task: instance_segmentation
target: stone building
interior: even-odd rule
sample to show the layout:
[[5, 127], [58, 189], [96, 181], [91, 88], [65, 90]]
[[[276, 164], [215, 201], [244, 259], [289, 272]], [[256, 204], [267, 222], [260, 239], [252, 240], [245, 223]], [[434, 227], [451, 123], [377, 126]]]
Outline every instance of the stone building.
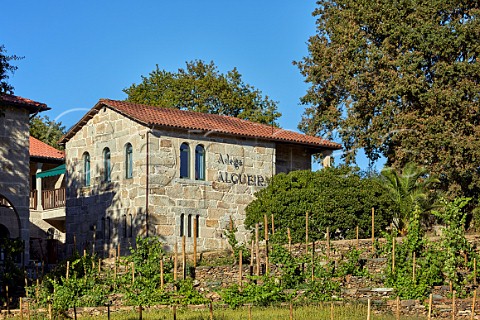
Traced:
[[65, 240], [65, 182], [64, 175], [65, 171], [64, 158], [64, 152], [57, 149], [33, 137], [30, 137], [30, 199], [30, 259], [47, 263], [54, 263], [58, 262], [58, 253], [62, 253]]
[[199, 251], [226, 248], [227, 244], [224, 233], [231, 220], [238, 228], [237, 238], [241, 241], [246, 240], [248, 233], [244, 228], [245, 208], [252, 200], [255, 192], [265, 187], [272, 176], [276, 173], [302, 169], [311, 169], [312, 154], [322, 153], [327, 156], [341, 146], [326, 140], [235, 118], [102, 99], [62, 138], [66, 150], [67, 188], [66, 224], [67, 228], [67, 255], [73, 250], [93, 249], [101, 254], [110, 255], [119, 245], [123, 253], [134, 242], [136, 236], [155, 235], [170, 246], [185, 235], [187, 243], [187, 249], [191, 250], [195, 235]]
[[[29, 150], [29, 117], [41, 112], [49, 109], [45, 104], [12, 95], [0, 94], [0, 241], [5, 238], [19, 239], [23, 241], [25, 245], [25, 249], [23, 257], [18, 258], [24, 262], [28, 262], [29, 258], [29, 233], [30, 229], [29, 212], [30, 181], [29, 172], [29, 163], [30, 159]], [[0, 254], [0, 261], [3, 255]]]

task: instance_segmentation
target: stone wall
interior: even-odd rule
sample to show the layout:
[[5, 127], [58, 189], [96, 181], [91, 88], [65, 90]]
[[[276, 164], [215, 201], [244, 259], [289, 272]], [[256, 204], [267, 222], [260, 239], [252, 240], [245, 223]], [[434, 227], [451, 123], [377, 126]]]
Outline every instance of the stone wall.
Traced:
[[5, 116], [0, 116], [0, 196], [8, 200], [15, 209], [2, 208], [0, 224], [5, 222], [11, 237], [19, 237], [25, 241], [25, 258], [28, 262], [29, 242], [29, 153], [29, 115], [28, 111], [18, 108], [2, 107]]

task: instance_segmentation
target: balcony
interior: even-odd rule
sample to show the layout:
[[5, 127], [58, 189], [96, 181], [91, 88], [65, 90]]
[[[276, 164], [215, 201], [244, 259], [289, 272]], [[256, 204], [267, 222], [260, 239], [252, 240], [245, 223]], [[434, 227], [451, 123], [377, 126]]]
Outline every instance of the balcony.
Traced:
[[40, 206], [44, 210], [54, 209], [61, 208], [65, 207], [66, 199], [65, 192], [65, 188], [58, 188], [60, 189], [46, 190], [42, 190], [41, 195], [41, 203], [38, 202], [38, 194], [37, 190], [32, 190], [30, 193], [30, 209], [37, 210]]

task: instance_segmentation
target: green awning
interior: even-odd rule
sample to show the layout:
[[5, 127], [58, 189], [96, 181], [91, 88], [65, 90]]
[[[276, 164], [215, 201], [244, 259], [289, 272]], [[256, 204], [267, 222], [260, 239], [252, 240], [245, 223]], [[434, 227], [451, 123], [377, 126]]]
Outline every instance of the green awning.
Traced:
[[65, 164], [63, 164], [59, 166], [45, 171], [43, 171], [37, 174], [36, 175], [37, 178], [42, 178], [60, 175], [65, 173], [66, 169], [66, 168]]

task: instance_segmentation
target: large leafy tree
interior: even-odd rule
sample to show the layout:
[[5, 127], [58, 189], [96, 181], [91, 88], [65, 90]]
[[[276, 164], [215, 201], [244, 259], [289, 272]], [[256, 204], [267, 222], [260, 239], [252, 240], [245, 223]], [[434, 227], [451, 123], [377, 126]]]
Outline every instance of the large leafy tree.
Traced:
[[13, 94], [14, 89], [12, 85], [8, 83], [9, 73], [13, 74], [18, 68], [10, 63], [13, 60], [19, 60], [23, 58], [15, 55], [10, 55], [10, 56], [6, 54], [7, 52], [4, 45], [0, 45], [0, 94], [4, 93], [7, 94]]
[[265, 124], [272, 124], [281, 115], [277, 110], [277, 103], [267, 96], [263, 97], [261, 91], [248, 84], [244, 83], [241, 75], [236, 68], [224, 74], [220, 72], [213, 62], [207, 63], [199, 60], [187, 62], [185, 70], [181, 68], [176, 72], [171, 72], [159, 69], [158, 64], [155, 70], [146, 77], [142, 76], [142, 83], [134, 84], [123, 90], [128, 95], [127, 101], [163, 107], [169, 107], [200, 112], [232, 116]]
[[307, 106], [300, 126], [303, 131], [316, 135], [337, 134], [343, 141], [346, 151], [346, 161], [353, 162], [356, 150], [364, 148], [368, 157], [373, 161], [382, 156], [387, 157], [387, 165], [399, 168], [411, 161], [418, 163], [440, 178], [443, 187], [450, 196], [460, 195], [475, 196], [480, 190], [480, 66], [479, 62], [480, 44], [480, 1], [408, 0], [318, 0], [318, 7], [313, 13], [317, 20], [317, 33], [308, 40], [309, 55], [296, 63], [311, 86], [301, 101]]
[[309, 240], [322, 240], [328, 227], [334, 237], [356, 238], [356, 228], [358, 224], [360, 237], [365, 237], [371, 235], [371, 208], [375, 207], [375, 227], [376, 233], [390, 225], [392, 218], [392, 212], [398, 211], [395, 202], [391, 200], [388, 193], [378, 182], [376, 176], [364, 176], [355, 169], [344, 166], [337, 168], [326, 168], [315, 172], [309, 171], [293, 171], [287, 174], [282, 173], [275, 176], [267, 187], [256, 193], [257, 198], [247, 206], [245, 223], [247, 227], [252, 227], [257, 223], [263, 223], [265, 214], [269, 217], [273, 213], [275, 224], [275, 234], [278, 241], [287, 241], [287, 228], [290, 228], [293, 242], [302, 242], [305, 238], [305, 231], [306, 213], [309, 212]]
[[62, 136], [66, 133], [65, 126], [63, 126], [61, 122], [59, 122], [52, 120], [47, 116], [36, 116], [30, 120], [30, 135], [58, 149], [63, 149], [63, 146], [58, 145], [58, 142]]

